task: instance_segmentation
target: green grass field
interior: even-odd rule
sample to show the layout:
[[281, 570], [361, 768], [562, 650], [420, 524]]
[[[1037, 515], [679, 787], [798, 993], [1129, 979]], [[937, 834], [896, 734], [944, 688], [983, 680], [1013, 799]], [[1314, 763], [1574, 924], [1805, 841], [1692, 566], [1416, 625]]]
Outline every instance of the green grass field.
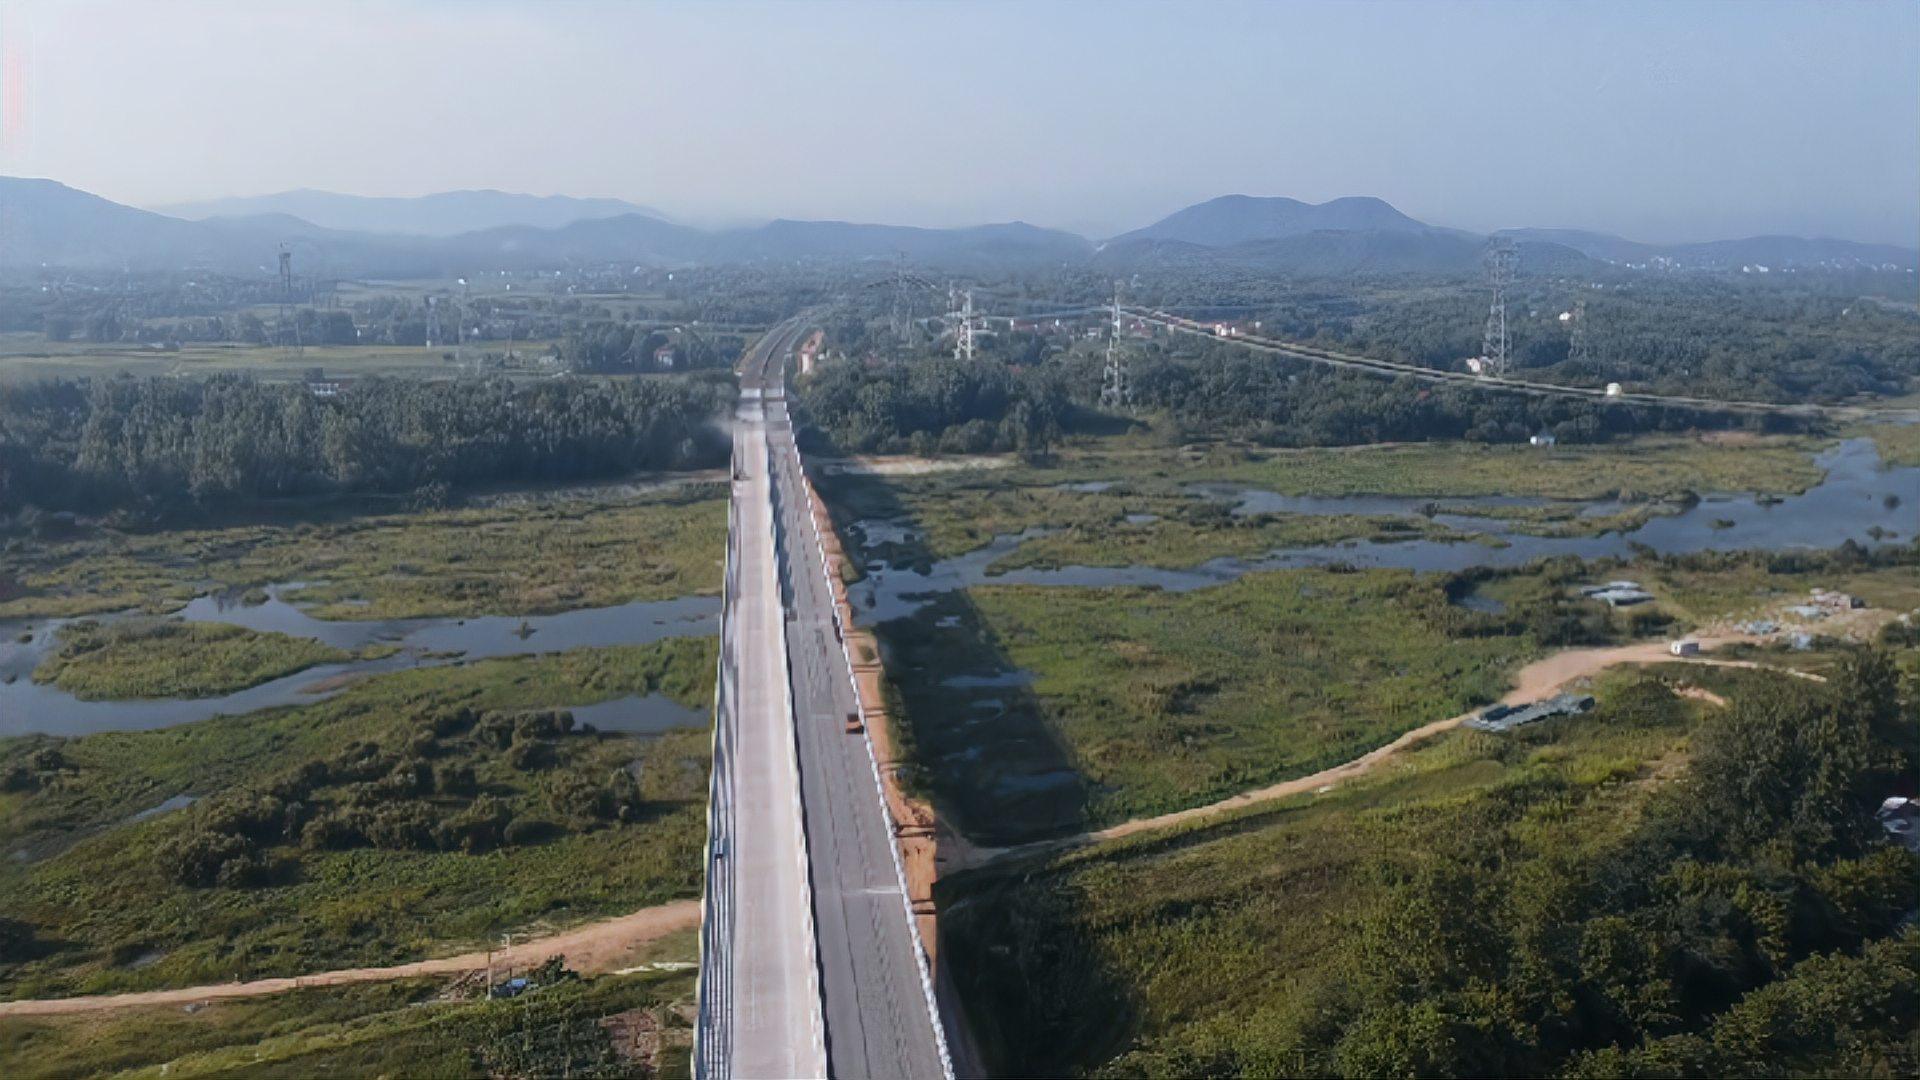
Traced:
[[[331, 378], [349, 378], [384, 375], [451, 379], [461, 370], [450, 358], [454, 348], [384, 345], [309, 346], [297, 351], [288, 347], [239, 343], [186, 343], [176, 350], [164, 350], [133, 343], [49, 342], [39, 333], [0, 333], [0, 382], [126, 374], [164, 376], [201, 375], [244, 372], [269, 380], [299, 380], [309, 369], [319, 367]], [[552, 342], [514, 342], [516, 354], [536, 357], [552, 350]], [[469, 347], [470, 356], [482, 350], [505, 352], [506, 342], [482, 342]]]
[[227, 624], [133, 620], [104, 624], [86, 621], [61, 627], [58, 647], [33, 672], [35, 682], [51, 683], [82, 700], [111, 700], [215, 696], [236, 691], [318, 665], [374, 658], [392, 652], [391, 645], [350, 651], [275, 632], [261, 632]]
[[1364, 494], [1468, 498], [1493, 495], [1536, 496], [1547, 498], [1657, 500], [1695, 492], [1798, 492], [1818, 481], [1821, 473], [1810, 457], [1830, 441], [1800, 436], [1694, 437], [1661, 435], [1601, 444], [1569, 444], [1548, 448], [1453, 441], [1292, 450], [1220, 443], [1201, 443], [1169, 448], [1142, 436], [1071, 441], [1057, 456], [1056, 468], [1082, 479], [1161, 479], [1244, 483], [1285, 494], [1326, 496]]
[[102, 528], [72, 539], [6, 545], [0, 552], [0, 581], [14, 580], [15, 594], [0, 604], [0, 618], [82, 615], [138, 607], [155, 612], [171, 611], [203, 592], [294, 582], [309, 583], [287, 596], [320, 618], [342, 619], [532, 614], [718, 592], [726, 526], [724, 491], [716, 485], [693, 484], [600, 501], [561, 500], [491, 508], [366, 515], [160, 532], [120, 532]]
[[[698, 893], [704, 828], [708, 733], [694, 728], [651, 739], [615, 734], [555, 733], [516, 713], [657, 692], [699, 709], [712, 701], [714, 639], [681, 638], [657, 643], [412, 670], [365, 679], [325, 702], [148, 731], [59, 739], [37, 736], [0, 741], [0, 848], [15, 854], [0, 864], [0, 905], [9, 942], [0, 967], [0, 994], [18, 997], [161, 987], [392, 962], [483, 946], [503, 932], [550, 928]], [[182, 794], [201, 800], [190, 808], [143, 818], [140, 813]], [[204, 867], [209, 880], [218, 864], [216, 884], [181, 877], [181, 867]], [[239, 855], [220, 838], [236, 830], [250, 838]]]
[[1060, 527], [1060, 531], [1024, 541], [1016, 550], [993, 563], [988, 573], [1024, 568], [1055, 568], [1067, 566], [1144, 566], [1183, 568], [1226, 555], [1253, 559], [1283, 547], [1329, 545], [1348, 540], [1392, 541], [1422, 539], [1474, 542], [1475, 534], [1460, 532], [1421, 518], [1390, 516], [1265, 514], [1240, 517], [1212, 515], [1129, 523], [1124, 517], [1104, 523], [1076, 523]]
[[[9, 1075], [33, 1080], [80, 1076], [308, 1078], [322, 1076], [486, 1077], [508, 1075], [681, 1077], [689, 1075], [690, 1030], [683, 1011], [693, 992], [691, 973], [672, 971], [561, 981], [509, 1000], [443, 999], [440, 981], [420, 980], [301, 990], [263, 998], [211, 1003], [194, 1011], [163, 1007], [0, 1022], [0, 1057], [9, 1062]], [[601, 1023], [606, 1018], [639, 1014], [651, 1030], [647, 1058], [623, 1058]]]
[[[1149, 590], [990, 586], [947, 597], [915, 616], [880, 626], [918, 767], [916, 775], [968, 835], [995, 842], [1185, 808], [1344, 761], [1423, 723], [1451, 716], [1505, 692], [1507, 673], [1539, 650], [1527, 636], [1466, 636], [1463, 629], [1477, 617], [1447, 602], [1444, 580], [1397, 571], [1346, 573], [1303, 570], [1251, 574], [1233, 583], [1183, 594]], [[945, 680], [1011, 669], [1031, 673], [1030, 684], [965, 688]]]
[[1873, 438], [1883, 460], [1890, 464], [1908, 466], [1920, 466], [1920, 424], [1905, 424], [1901, 425], [1881, 425], [1866, 429], [1865, 433]]

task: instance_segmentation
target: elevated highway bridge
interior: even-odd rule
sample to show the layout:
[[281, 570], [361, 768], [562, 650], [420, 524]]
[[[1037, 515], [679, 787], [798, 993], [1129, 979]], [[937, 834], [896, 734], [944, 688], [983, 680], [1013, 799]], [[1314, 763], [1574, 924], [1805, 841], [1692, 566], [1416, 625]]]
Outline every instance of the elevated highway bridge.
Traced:
[[696, 1078], [952, 1078], [953, 1070], [934, 997], [926, 953], [913, 918], [875, 757], [863, 727], [846, 721], [861, 710], [783, 392], [785, 364], [810, 324], [797, 317], [777, 325], [744, 357], [734, 425], [733, 475], [716, 717], [694, 1060]]

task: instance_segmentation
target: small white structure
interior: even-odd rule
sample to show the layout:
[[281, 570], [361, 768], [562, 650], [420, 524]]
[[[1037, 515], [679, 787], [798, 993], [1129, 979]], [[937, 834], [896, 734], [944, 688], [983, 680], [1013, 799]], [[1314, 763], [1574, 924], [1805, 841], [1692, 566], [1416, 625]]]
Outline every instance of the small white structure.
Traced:
[[1822, 588], [1816, 588], [1811, 591], [1812, 604], [1825, 608], [1839, 610], [1848, 610], [1861, 608], [1866, 605], [1861, 598], [1841, 592]]
[[1477, 356], [1465, 358], [1465, 365], [1472, 374], [1479, 375], [1486, 374], [1488, 365], [1487, 358]]
[[1529, 437], [1529, 444], [1536, 447], [1550, 447], [1556, 445], [1557, 439], [1553, 434], [1544, 431]]
[[1677, 657], [1691, 657], [1700, 655], [1701, 647], [1698, 641], [1689, 639], [1670, 642], [1669, 649], [1671, 654]]
[[1616, 397], [1621, 395], [1622, 391], [1622, 387], [1620, 383], [1616, 382], [1609, 382], [1606, 387], [1605, 392], [1607, 397]]
[[1650, 601], [1654, 599], [1653, 595], [1642, 588], [1638, 583], [1624, 580], [1617, 580], [1598, 585], [1581, 587], [1580, 592], [1583, 597], [1598, 600], [1616, 608]]
[[1920, 853], [1920, 804], [1911, 798], [1896, 796], [1885, 800], [1876, 815], [1889, 840]]

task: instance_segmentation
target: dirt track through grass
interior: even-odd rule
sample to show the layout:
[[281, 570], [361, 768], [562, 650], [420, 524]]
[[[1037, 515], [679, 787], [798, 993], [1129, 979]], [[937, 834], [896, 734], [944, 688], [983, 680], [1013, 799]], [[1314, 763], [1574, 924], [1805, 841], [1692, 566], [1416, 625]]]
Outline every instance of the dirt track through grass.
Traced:
[[342, 969], [308, 975], [119, 994], [0, 1002], [0, 1017], [59, 1015], [96, 1010], [193, 1003], [274, 994], [302, 988], [464, 973], [481, 970], [491, 963], [498, 970], [531, 968], [552, 956], [564, 956], [569, 969], [588, 975], [617, 970], [645, 946], [674, 933], [698, 927], [699, 901], [683, 900], [646, 908], [623, 916], [487, 952], [474, 952], [392, 966]]

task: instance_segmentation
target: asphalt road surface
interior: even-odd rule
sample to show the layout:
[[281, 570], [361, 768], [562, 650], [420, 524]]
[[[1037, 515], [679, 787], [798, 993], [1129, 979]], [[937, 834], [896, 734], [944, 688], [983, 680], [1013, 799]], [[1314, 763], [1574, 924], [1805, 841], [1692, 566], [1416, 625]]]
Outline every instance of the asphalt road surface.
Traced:
[[780, 525], [782, 588], [792, 614], [786, 627], [813, 884], [816, 932], [826, 1023], [829, 1070], [837, 1078], [941, 1077], [947, 1073], [923, 978], [925, 969], [912, 928], [893, 846], [892, 831], [865, 736], [846, 731], [846, 716], [857, 709], [847, 659], [835, 630], [832, 602], [784, 402], [768, 401], [766, 431], [773, 448], [773, 488]]

